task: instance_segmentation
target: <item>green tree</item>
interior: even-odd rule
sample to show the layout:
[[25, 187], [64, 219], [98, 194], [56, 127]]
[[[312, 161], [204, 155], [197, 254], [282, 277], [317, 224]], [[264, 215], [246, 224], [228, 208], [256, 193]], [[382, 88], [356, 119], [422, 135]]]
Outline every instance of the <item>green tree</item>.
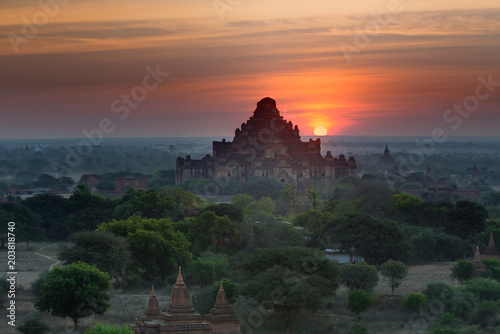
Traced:
[[137, 267], [144, 269], [143, 277], [149, 280], [159, 276], [164, 278], [175, 271], [179, 264], [186, 265], [191, 261], [192, 255], [189, 249], [191, 244], [181, 232], [175, 230], [173, 222], [169, 219], [144, 219], [137, 216], [133, 216], [125, 220], [113, 220], [107, 223], [101, 224], [98, 229], [111, 232], [118, 236], [126, 237], [128, 243], [133, 257], [136, 261]]
[[238, 283], [233, 282], [229, 279], [224, 278], [219, 282], [214, 283], [212, 292], [213, 290], [214, 302], [215, 302], [218, 292], [220, 288], [220, 284], [222, 283], [224, 291], [225, 291], [226, 297], [229, 303], [233, 303], [240, 294], [241, 290], [241, 288]]
[[405, 297], [402, 303], [403, 307], [407, 310], [413, 312], [417, 312], [421, 309], [424, 304], [426, 300], [425, 296], [421, 293], [410, 293], [409, 295]]
[[308, 189], [306, 193], [307, 195], [308, 204], [310, 208], [315, 209], [313, 210], [320, 209], [322, 206], [322, 201], [317, 191], [316, 192], [316, 188], [312, 188], [314, 189]]
[[389, 282], [392, 291], [392, 295], [394, 295], [394, 290], [399, 287], [403, 279], [407, 276], [408, 272], [408, 268], [403, 262], [390, 260], [381, 265], [380, 270], [382, 275], [389, 280]]
[[456, 235], [466, 240], [474, 241], [477, 234], [485, 230], [486, 228], [486, 221], [489, 215], [488, 210], [481, 204], [467, 200], [459, 200], [455, 205], [449, 214], [446, 225], [446, 231]]
[[372, 296], [366, 291], [361, 289], [359, 290], [355, 290], [350, 292], [348, 296], [348, 309], [359, 317], [357, 318], [361, 320], [360, 314], [366, 311], [373, 304], [374, 300]]
[[462, 284], [466, 281], [473, 277], [474, 277], [475, 273], [474, 267], [471, 261], [459, 260], [451, 267], [451, 272], [450, 277], [456, 279]]
[[209, 252], [203, 252], [199, 258], [189, 264], [186, 271], [186, 275], [191, 283], [205, 285], [222, 278], [229, 274], [230, 266], [227, 255], [223, 254], [217, 254]]
[[318, 246], [324, 248], [338, 248], [347, 253], [351, 253], [354, 251], [364, 259], [368, 264], [379, 264], [389, 260], [389, 259], [404, 260], [408, 259], [410, 255], [410, 246], [406, 241], [406, 236], [401, 229], [396, 223], [387, 221], [381, 221], [365, 214], [350, 214], [331, 220], [314, 238]]
[[421, 202], [419, 198], [415, 197], [405, 194], [397, 194], [392, 196], [391, 200], [387, 203], [387, 208], [390, 214], [399, 221], [403, 222], [412, 223], [416, 223], [415, 218], [417, 214], [418, 207]]
[[251, 196], [256, 200], [257, 200], [264, 196], [269, 196], [274, 200], [278, 198], [280, 194], [280, 190], [282, 189], [282, 184], [276, 180], [272, 178], [264, 177], [256, 177], [248, 180], [243, 184], [239, 192], [240, 193], [245, 193]]
[[292, 221], [295, 226], [300, 226], [306, 228], [312, 232], [316, 231], [321, 230], [324, 226], [329, 220], [333, 219], [333, 215], [328, 212], [323, 212], [313, 209], [307, 211], [299, 214], [293, 217]]
[[50, 329], [48, 325], [42, 321], [41, 316], [38, 312], [33, 314], [29, 314], [25, 319], [22, 325], [16, 327], [16, 330], [24, 334], [42, 334], [46, 333], [50, 331]]
[[59, 195], [51, 194], [39, 194], [25, 199], [22, 204], [27, 207], [33, 212], [36, 212], [41, 218], [41, 223], [40, 227], [46, 231], [49, 240], [61, 240], [67, 238], [67, 231], [65, 225], [65, 221], [71, 212], [68, 206], [68, 200]]
[[[26, 241], [28, 248], [29, 246], [29, 241], [44, 240], [46, 236], [45, 232], [41, 227], [41, 217], [33, 212], [28, 208], [20, 204], [14, 203], [0, 203], [0, 224], [1, 230], [5, 235], [7, 237], [6, 233], [9, 222], [16, 222], [14, 233], [17, 241]], [[5, 238], [2, 238], [2, 248], [5, 241]]]
[[351, 290], [361, 290], [370, 291], [377, 286], [379, 279], [378, 272], [375, 266], [369, 265], [363, 261], [359, 261], [353, 264], [349, 263], [341, 266], [339, 276], [339, 280], [342, 285], [351, 289]]
[[241, 234], [234, 223], [226, 216], [221, 217], [216, 215], [213, 211], [207, 211], [202, 213], [199, 217], [194, 217], [184, 220], [187, 224], [188, 228], [187, 238], [193, 245], [192, 249], [194, 254], [198, 254], [205, 251], [222, 252], [231, 252], [241, 248]]
[[260, 302], [271, 301], [275, 308], [285, 313], [285, 319], [289, 320], [293, 312], [303, 309], [315, 311], [322, 307], [324, 299], [333, 295], [338, 287], [338, 272], [337, 265], [325, 258], [322, 253], [308, 248], [287, 247], [275, 249], [259, 249], [245, 259], [242, 264], [242, 268], [250, 279], [244, 293]]
[[59, 255], [59, 259], [67, 264], [75, 263], [80, 261], [95, 265], [100, 270], [108, 273], [111, 277], [115, 279], [117, 286], [121, 286], [121, 280], [125, 277], [127, 268], [132, 262], [130, 251], [126, 239], [120, 236], [116, 236], [112, 233], [108, 231], [82, 231], [72, 235], [70, 241], [75, 244], [71, 247], [64, 247]]
[[79, 262], [67, 266], [61, 269], [56, 266], [49, 272], [46, 283], [42, 284], [40, 295], [34, 305], [36, 309], [42, 312], [50, 312], [53, 316], [64, 317], [70, 317], [73, 321], [75, 329], [79, 319], [93, 314], [102, 315], [110, 306], [111, 295], [107, 292], [112, 286], [109, 275], [100, 271], [95, 267], [86, 263]]

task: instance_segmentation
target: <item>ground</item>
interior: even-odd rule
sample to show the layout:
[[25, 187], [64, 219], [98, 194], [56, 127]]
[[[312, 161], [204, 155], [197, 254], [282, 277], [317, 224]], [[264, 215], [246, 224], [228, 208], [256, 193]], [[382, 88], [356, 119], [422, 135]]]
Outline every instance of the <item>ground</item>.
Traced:
[[[423, 333], [428, 323], [433, 321], [432, 314], [425, 317], [432, 319], [422, 322], [418, 319], [409, 322], [410, 315], [400, 307], [402, 297], [412, 292], [422, 291], [429, 282], [442, 281], [452, 284], [458, 283], [449, 277], [451, 262], [442, 262], [423, 265], [410, 266], [408, 276], [395, 292], [396, 296], [391, 299], [391, 289], [387, 281], [382, 278], [374, 292], [376, 302], [370, 310], [362, 315], [370, 333]], [[250, 306], [240, 298], [233, 307], [242, 320], [242, 329], [249, 328], [256, 334], [287, 333], [346, 333], [349, 327], [357, 320], [347, 309], [347, 290], [342, 288], [337, 292], [337, 296], [329, 301], [326, 309], [315, 313], [305, 312], [294, 317], [287, 331], [281, 320], [276, 315], [260, 311], [258, 306]], [[32, 242], [28, 251], [25, 244], [18, 244], [16, 255], [17, 276], [16, 301], [16, 324], [20, 325], [28, 313], [37, 312], [33, 307], [34, 299], [26, 290], [42, 271], [61, 264], [56, 257], [63, 243], [38, 243]], [[113, 297], [111, 308], [102, 316], [93, 316], [79, 320], [82, 331], [96, 323], [108, 323], [121, 325], [125, 323], [131, 323], [142, 314], [148, 304], [149, 290], [145, 289], [134, 293], [112, 290]], [[51, 328], [51, 333], [70, 333], [73, 327], [72, 320], [55, 317], [43, 313], [43, 319]], [[168, 304], [171, 286], [156, 290], [161, 308], [165, 308]], [[12, 326], [7, 325], [6, 319], [3, 315], [0, 324], [0, 333], [17, 333]], [[7, 253], [3, 251], [0, 256], [5, 259]], [[264, 321], [267, 325], [260, 325]]]

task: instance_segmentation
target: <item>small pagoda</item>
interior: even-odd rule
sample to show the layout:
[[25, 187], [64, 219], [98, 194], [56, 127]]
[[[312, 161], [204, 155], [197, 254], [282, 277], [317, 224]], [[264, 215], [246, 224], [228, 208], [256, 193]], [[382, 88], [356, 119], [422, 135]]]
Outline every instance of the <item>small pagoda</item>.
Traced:
[[493, 236], [493, 232], [491, 230], [490, 237], [488, 244], [483, 248], [481, 253], [482, 257], [483, 258], [496, 259], [500, 260], [500, 252], [497, 248], [495, 244]]
[[164, 312], [160, 311], [158, 300], [155, 293], [154, 286], [152, 287], [147, 308], [142, 316], [136, 320], [131, 327], [135, 334], [202, 334], [217, 333], [240, 334], [240, 325], [239, 318], [235, 316], [230, 308], [224, 291], [222, 285], [219, 289], [216, 302], [209, 314], [205, 316], [206, 320], [199, 314], [193, 308], [187, 287], [183, 280], [181, 267], [179, 267], [178, 277], [172, 291], [169, 305]]

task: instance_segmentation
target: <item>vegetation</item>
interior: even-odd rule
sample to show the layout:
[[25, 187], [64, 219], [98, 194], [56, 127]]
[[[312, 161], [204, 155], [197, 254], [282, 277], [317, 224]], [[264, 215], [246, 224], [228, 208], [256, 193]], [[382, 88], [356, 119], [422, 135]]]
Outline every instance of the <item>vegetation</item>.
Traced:
[[49, 326], [41, 320], [41, 315], [38, 313], [32, 313], [27, 316], [24, 320], [22, 325], [18, 326], [16, 326], [16, 330], [24, 334], [44, 334], [50, 331]]
[[473, 277], [474, 277], [475, 273], [474, 267], [472, 263], [469, 261], [459, 260], [461, 261], [456, 262], [451, 269], [451, 272], [450, 277], [456, 279], [462, 284]]
[[375, 266], [369, 265], [365, 261], [360, 261], [353, 264], [345, 264], [340, 268], [339, 281], [342, 285], [351, 289], [352, 290], [360, 290], [371, 291], [377, 286], [379, 279], [378, 272]]
[[407, 296], [406, 296], [402, 303], [403, 307], [407, 310], [413, 312], [417, 312], [421, 309], [424, 304], [426, 300], [425, 296], [421, 293], [411, 293]]
[[115, 325], [114, 325], [97, 324], [92, 327], [84, 332], [86, 334], [133, 334], [133, 332], [129, 327], [128, 325], [119, 326]]
[[348, 298], [348, 307], [350, 311], [357, 315], [360, 320], [360, 313], [367, 311], [369, 307], [373, 304], [374, 300], [372, 296], [367, 292], [361, 289], [360, 290], [356, 290], [349, 293]]
[[48, 312], [54, 316], [72, 318], [75, 329], [79, 319], [85, 317], [95, 314], [103, 314], [110, 306], [111, 295], [107, 292], [111, 287], [111, 282], [108, 274], [100, 271], [95, 267], [82, 262], [78, 262], [66, 266], [62, 269], [55, 267], [50, 271], [47, 277], [47, 281], [41, 285], [40, 295], [35, 303], [35, 308], [42, 312]]
[[390, 260], [381, 265], [380, 271], [384, 277], [388, 279], [391, 287], [392, 295], [394, 295], [395, 288], [399, 287], [403, 279], [407, 276], [408, 272], [408, 268], [403, 262]]

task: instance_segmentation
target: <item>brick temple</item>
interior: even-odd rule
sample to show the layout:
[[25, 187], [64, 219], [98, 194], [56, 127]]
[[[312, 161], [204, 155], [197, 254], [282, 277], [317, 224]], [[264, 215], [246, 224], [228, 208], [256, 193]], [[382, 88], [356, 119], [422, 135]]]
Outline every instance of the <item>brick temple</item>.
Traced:
[[192, 305], [187, 287], [183, 280], [182, 275], [181, 268], [179, 268], [178, 276], [175, 284], [172, 290], [169, 306], [161, 313], [159, 305], [153, 286], [152, 288], [147, 308], [142, 316], [136, 320], [132, 327], [134, 334], [204, 334], [213, 333], [240, 334], [240, 322], [238, 317], [236, 317], [230, 307], [224, 290], [221, 283], [214, 306], [207, 314], [203, 316], [197, 313]]
[[284, 183], [291, 183], [302, 189], [313, 187], [315, 180], [331, 178], [337, 179], [350, 175], [357, 175], [357, 165], [353, 156], [348, 159], [342, 154], [334, 158], [329, 150], [323, 158], [321, 154], [321, 143], [320, 139], [305, 141], [301, 140], [298, 126], [286, 121], [277, 109], [275, 100], [267, 97], [257, 102], [257, 107], [249, 119], [235, 130], [235, 135], [232, 142], [224, 140], [213, 142], [213, 153], [199, 160], [192, 159], [189, 155], [185, 158], [179, 157], [176, 164], [176, 185], [188, 179], [206, 178], [208, 179], [228, 177], [242, 183], [251, 178], [260, 177], [268, 177]]

